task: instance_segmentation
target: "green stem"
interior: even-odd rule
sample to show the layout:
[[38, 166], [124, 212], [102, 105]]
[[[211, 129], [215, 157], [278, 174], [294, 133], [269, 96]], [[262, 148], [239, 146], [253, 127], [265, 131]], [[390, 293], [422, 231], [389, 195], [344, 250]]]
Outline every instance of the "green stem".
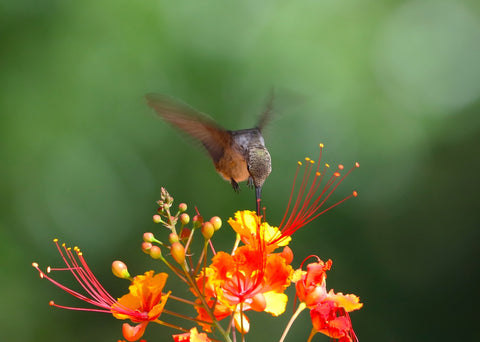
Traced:
[[279, 342], [283, 342], [288, 332], [293, 324], [293, 323], [295, 320], [299, 315], [306, 307], [306, 304], [302, 302], [301, 302], [294, 314], [292, 316], [286, 327], [280, 340], [279, 341]]
[[187, 269], [184, 269], [184, 273], [192, 287], [193, 287], [198, 294], [198, 298], [201, 300], [202, 304], [204, 307], [210, 318], [220, 333], [224, 338], [226, 342], [232, 342], [229, 336], [220, 324], [218, 320], [216, 318], [214, 314], [200, 291], [196, 282], [194, 279], [192, 279]]

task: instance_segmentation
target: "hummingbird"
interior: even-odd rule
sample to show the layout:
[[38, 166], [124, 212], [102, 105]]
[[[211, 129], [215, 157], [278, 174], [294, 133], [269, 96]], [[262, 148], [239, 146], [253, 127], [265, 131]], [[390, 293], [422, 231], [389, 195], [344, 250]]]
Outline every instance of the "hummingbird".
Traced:
[[239, 192], [239, 182], [247, 181], [250, 187], [255, 187], [256, 205], [257, 214], [260, 215], [260, 207], [262, 186], [271, 172], [271, 157], [265, 145], [262, 130], [270, 118], [272, 110], [273, 94], [271, 95], [265, 110], [254, 128], [237, 130], [227, 130], [216, 123], [214, 119], [171, 97], [164, 95], [151, 93], [146, 95], [147, 104], [152, 108], [167, 122], [176, 128], [185, 133], [202, 144], [210, 156], [217, 172], [226, 180], [230, 182], [235, 192]]

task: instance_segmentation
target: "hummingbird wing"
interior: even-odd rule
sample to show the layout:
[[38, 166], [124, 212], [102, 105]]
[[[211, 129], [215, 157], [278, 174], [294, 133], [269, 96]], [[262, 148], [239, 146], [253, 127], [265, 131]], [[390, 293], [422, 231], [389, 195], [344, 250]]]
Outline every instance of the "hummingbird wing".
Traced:
[[271, 118], [273, 113], [274, 90], [273, 88], [272, 88], [268, 97], [267, 104], [265, 108], [265, 109], [260, 117], [258, 122], [256, 126], [261, 132], [266, 125], [267, 125]]
[[226, 130], [221, 127], [211, 118], [207, 115], [198, 111], [187, 105], [166, 95], [156, 94], [146, 94], [147, 104], [152, 108], [167, 122], [196, 140], [202, 143], [216, 164], [223, 155], [225, 147], [231, 145], [231, 134]]

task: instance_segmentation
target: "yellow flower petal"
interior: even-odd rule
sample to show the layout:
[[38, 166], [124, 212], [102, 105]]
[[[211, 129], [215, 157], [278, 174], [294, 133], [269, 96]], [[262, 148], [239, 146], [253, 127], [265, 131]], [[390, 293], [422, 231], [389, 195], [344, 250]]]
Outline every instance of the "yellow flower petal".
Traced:
[[266, 311], [274, 316], [278, 316], [284, 312], [286, 308], [286, 305], [288, 300], [288, 296], [283, 293], [279, 293], [271, 291], [263, 293], [267, 304], [265, 309], [265, 313]]

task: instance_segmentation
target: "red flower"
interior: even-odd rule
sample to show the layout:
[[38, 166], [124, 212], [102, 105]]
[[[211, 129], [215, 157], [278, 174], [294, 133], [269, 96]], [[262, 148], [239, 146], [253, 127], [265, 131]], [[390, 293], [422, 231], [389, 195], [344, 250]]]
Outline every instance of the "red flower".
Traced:
[[300, 301], [305, 303], [309, 307], [315, 305], [327, 296], [326, 286], [326, 271], [331, 269], [332, 262], [330, 259], [325, 264], [319, 257], [317, 262], [308, 264], [306, 273], [302, 275], [301, 279], [296, 282], [296, 294]]
[[312, 256], [317, 258], [318, 262], [307, 264], [307, 272], [300, 269], [296, 270], [293, 278], [296, 283], [296, 294], [301, 302], [311, 309], [310, 313], [313, 326], [315, 330], [341, 342], [347, 342], [358, 341], [354, 332], [348, 312], [360, 309], [364, 305], [359, 302], [359, 298], [352, 294], [335, 293], [331, 289], [327, 294], [326, 285], [326, 271], [331, 269], [332, 262], [330, 259], [325, 263], [317, 256]]
[[315, 330], [341, 342], [357, 342], [358, 340], [354, 332], [348, 312], [342, 307], [337, 306], [336, 302], [330, 301], [323, 301], [315, 306], [310, 312], [312, 323]]

